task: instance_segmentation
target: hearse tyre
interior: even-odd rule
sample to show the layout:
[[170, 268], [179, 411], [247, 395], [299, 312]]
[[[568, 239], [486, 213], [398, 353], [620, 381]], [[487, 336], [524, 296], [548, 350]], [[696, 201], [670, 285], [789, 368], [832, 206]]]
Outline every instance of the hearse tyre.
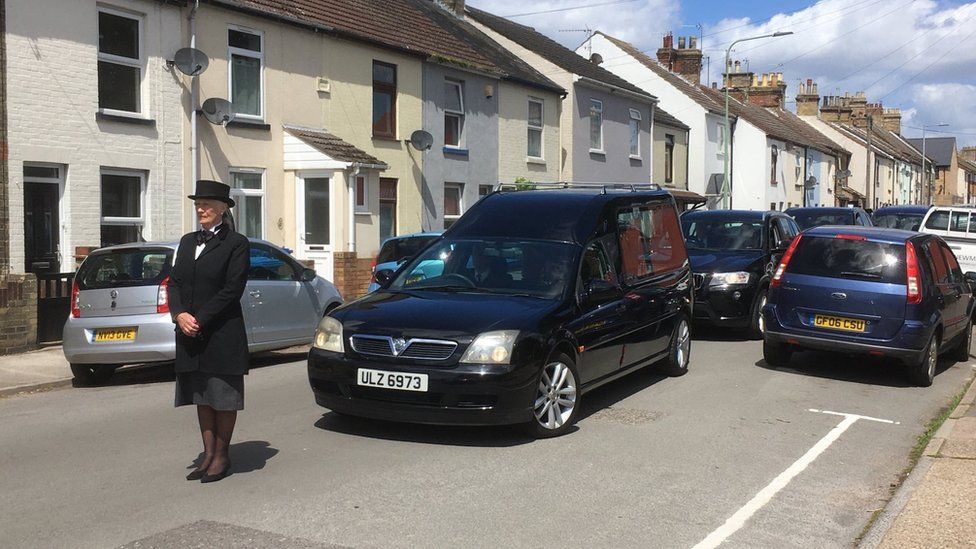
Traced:
[[689, 318], [684, 312], [678, 318], [671, 337], [670, 352], [668, 356], [662, 363], [662, 371], [667, 375], [671, 377], [678, 377], [687, 373], [691, 350], [691, 330]]

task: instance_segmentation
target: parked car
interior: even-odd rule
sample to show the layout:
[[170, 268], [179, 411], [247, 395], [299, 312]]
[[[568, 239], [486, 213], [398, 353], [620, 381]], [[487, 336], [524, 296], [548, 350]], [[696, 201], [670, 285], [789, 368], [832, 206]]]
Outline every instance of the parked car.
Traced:
[[801, 231], [814, 227], [828, 225], [840, 225], [873, 226], [871, 217], [864, 209], [857, 207], [796, 207], [785, 210], [787, 214], [793, 217]]
[[873, 212], [872, 219], [874, 226], [899, 229], [913, 231], [918, 231], [926, 214], [931, 207], [922, 205], [901, 205], [899, 206], [885, 206]]
[[372, 292], [380, 287], [375, 278], [375, 272], [383, 270], [395, 270], [406, 260], [416, 255], [428, 245], [440, 236], [441, 232], [425, 232], [387, 238], [382, 244], [373, 266], [373, 276], [366, 292]]
[[910, 380], [918, 385], [927, 386], [933, 382], [938, 355], [948, 353], [956, 360], [968, 360], [972, 329], [973, 296], [968, 281], [976, 279], [976, 273], [963, 274], [955, 256], [943, 240], [936, 236], [893, 229], [842, 227], [821, 227], [807, 230], [797, 237], [786, 252], [771, 281], [767, 307], [763, 311], [766, 321], [763, 351], [766, 362], [774, 367], [786, 364], [794, 350], [813, 349], [879, 356], [905, 362]]
[[976, 207], [970, 206], [954, 206], [950, 207], [932, 207], [923, 220], [920, 231], [925, 233], [938, 235], [946, 241], [956, 256], [964, 272], [976, 271]]
[[766, 302], [766, 293], [770, 278], [779, 259], [799, 230], [794, 220], [784, 213], [772, 211], [718, 210], [694, 210], [681, 215], [681, 224], [694, 277], [695, 291], [694, 319], [719, 326], [745, 329], [750, 337], [758, 339], [762, 337], [764, 323], [761, 311]]
[[[70, 314], [63, 328], [63, 351], [75, 377], [84, 382], [104, 381], [121, 365], [174, 360], [175, 354], [175, 326], [170, 317], [166, 290], [178, 243], [137, 243], [108, 247], [91, 252], [79, 268], [73, 283]], [[247, 285], [242, 302], [250, 352], [254, 352], [310, 343], [319, 320], [329, 311], [343, 302], [333, 283], [318, 276], [274, 244], [252, 239], [250, 246], [250, 267]]]
[[[691, 275], [673, 198], [663, 190], [626, 191], [569, 188], [491, 193], [472, 207], [436, 242], [396, 272], [377, 271], [382, 288], [334, 311], [320, 323], [308, 361], [309, 380], [316, 402], [339, 413], [417, 423], [485, 425], [525, 423], [536, 437], [565, 434], [577, 417], [583, 393], [644, 366], [660, 363], [667, 374], [675, 376], [686, 373], [690, 354]], [[427, 276], [426, 262], [437, 262], [442, 266], [435, 276]]]

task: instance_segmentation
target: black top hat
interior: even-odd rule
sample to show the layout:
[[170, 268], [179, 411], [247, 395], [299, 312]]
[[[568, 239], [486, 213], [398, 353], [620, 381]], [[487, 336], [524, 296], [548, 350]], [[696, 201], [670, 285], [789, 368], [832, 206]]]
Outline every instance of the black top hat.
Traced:
[[211, 180], [198, 180], [196, 183], [196, 192], [188, 196], [191, 200], [202, 199], [211, 199], [223, 201], [231, 207], [235, 207], [235, 201], [230, 196], [230, 187], [220, 182]]

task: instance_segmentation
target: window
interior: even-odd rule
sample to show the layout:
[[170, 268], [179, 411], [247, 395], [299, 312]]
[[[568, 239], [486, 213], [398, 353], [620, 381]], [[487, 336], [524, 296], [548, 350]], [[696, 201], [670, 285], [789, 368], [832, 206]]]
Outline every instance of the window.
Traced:
[[591, 99], [589, 116], [590, 120], [590, 150], [594, 152], [603, 152], [603, 133], [602, 129], [603, 115], [603, 104], [600, 100]]
[[463, 212], [463, 184], [459, 183], [446, 183], [444, 189], [444, 229], [446, 230], [458, 220]]
[[775, 211], [776, 209], [776, 203], [771, 201], [769, 210]]
[[951, 282], [951, 276], [943, 254], [939, 245], [935, 239], [930, 239], [927, 244], [928, 251], [932, 267], [934, 267], [932, 275], [937, 284], [947, 284]]
[[771, 163], [770, 182], [773, 186], [777, 184], [777, 169], [779, 150], [776, 145], [772, 145], [770, 149], [771, 159]]
[[724, 155], [724, 150], [726, 139], [726, 127], [723, 122], [718, 124], [717, 129], [717, 146], [719, 155]]
[[674, 147], [674, 135], [670, 134], [665, 134], [665, 161], [664, 165], [665, 175], [665, 182], [669, 183], [673, 182], [673, 173], [674, 167], [673, 163]]
[[543, 101], [539, 99], [529, 98], [528, 103], [527, 130], [527, 157], [539, 159], [543, 158], [543, 133], [544, 105]]
[[479, 185], [478, 189], [479, 197], [487, 196], [493, 192], [493, 186], [489, 185]]
[[960, 266], [954, 253], [944, 242], [940, 242], [939, 245], [948, 268], [948, 274], [951, 280], [956, 283], [964, 283], [965, 279]]
[[951, 215], [951, 220], [949, 230], [955, 232], [967, 232], [970, 216], [969, 212], [958, 212], [954, 211]]
[[368, 190], [368, 178], [364, 175], [357, 175], [355, 181], [355, 213], [369, 213]]
[[391, 237], [396, 235], [397, 187], [397, 180], [390, 178], [380, 178], [380, 194], [379, 198], [380, 206], [379, 224], [380, 232], [380, 239]]
[[805, 237], [800, 240], [788, 265], [787, 272], [795, 274], [842, 279], [868, 280], [892, 284], [905, 284], [906, 279], [905, 256], [905, 246], [878, 242], [851, 240], [819, 236]]
[[248, 273], [248, 280], [294, 281], [298, 279], [298, 270], [289, 258], [279, 251], [270, 247], [259, 244], [250, 244], [250, 267]]
[[648, 276], [664, 273], [681, 268], [687, 260], [687, 256], [676, 211], [668, 204], [660, 203], [636, 206], [619, 211], [617, 217], [618, 234], [621, 259], [621, 276], [625, 282], [634, 282]]
[[926, 222], [925, 226], [927, 229], [940, 230], [948, 230], [949, 222], [949, 211], [945, 210], [937, 210], [933, 211]]
[[450, 147], [462, 147], [463, 140], [464, 120], [463, 86], [461, 82], [449, 80], [444, 82], [444, 145]]
[[145, 174], [137, 171], [111, 170], [101, 170], [101, 247], [126, 243], [143, 241], [144, 215], [143, 195], [145, 187]]
[[98, 8], [98, 109], [140, 114], [144, 111], [142, 98], [143, 66], [143, 54], [141, 46], [142, 19], [126, 13], [105, 8]]
[[801, 156], [798, 153], [795, 157], [795, 181], [797, 185], [802, 184], [803, 160]]
[[629, 109], [629, 113], [630, 117], [629, 122], [630, 152], [630, 156], [636, 158], [640, 158], [640, 137], [641, 115], [639, 111], [635, 109]]
[[243, 169], [231, 170], [231, 197], [235, 200], [236, 204], [232, 212], [236, 223], [236, 230], [249, 238], [264, 238], [263, 228], [264, 176], [264, 169]]
[[263, 36], [250, 31], [232, 28], [228, 30], [228, 57], [230, 61], [229, 80], [229, 96], [238, 117], [257, 119], [263, 119]]
[[584, 252], [581, 262], [580, 269], [580, 281], [579, 288], [582, 293], [593, 281], [599, 280], [611, 283], [616, 285], [617, 281], [613, 269], [610, 257], [601, 241], [596, 241], [588, 245]]
[[372, 66], [373, 78], [373, 116], [372, 120], [374, 137], [395, 138], [396, 134], [396, 106], [397, 84], [397, 70], [395, 65], [374, 61]]

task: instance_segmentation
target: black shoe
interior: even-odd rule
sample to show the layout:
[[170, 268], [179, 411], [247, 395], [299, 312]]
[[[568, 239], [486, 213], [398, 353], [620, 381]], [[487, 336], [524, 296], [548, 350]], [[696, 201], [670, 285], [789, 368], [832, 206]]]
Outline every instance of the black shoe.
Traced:
[[214, 475], [210, 475], [204, 474], [200, 479], [201, 483], [208, 483], [220, 481], [230, 475], [231, 464], [229, 463], [221, 472]]
[[190, 481], [194, 481], [202, 479], [205, 475], [206, 469], [198, 469], [193, 471], [186, 476], [186, 480]]

